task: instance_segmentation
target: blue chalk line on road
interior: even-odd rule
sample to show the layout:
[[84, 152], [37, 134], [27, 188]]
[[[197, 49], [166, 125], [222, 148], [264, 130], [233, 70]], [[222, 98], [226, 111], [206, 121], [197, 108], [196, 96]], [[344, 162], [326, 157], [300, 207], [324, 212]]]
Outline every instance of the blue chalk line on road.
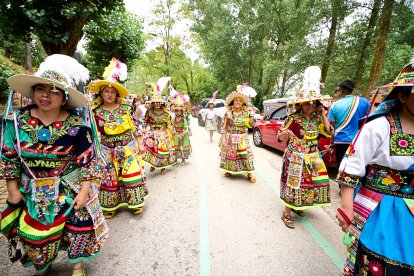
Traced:
[[200, 254], [200, 276], [210, 276], [210, 252], [209, 248], [208, 227], [207, 207], [206, 192], [206, 181], [205, 172], [203, 171], [204, 165], [203, 161], [204, 160], [200, 159], [199, 166], [199, 187], [200, 207], [199, 205], [200, 213]]
[[[323, 236], [311, 223], [306, 217], [300, 217], [299, 219], [306, 229], [312, 236], [318, 244], [335, 264], [338, 268], [342, 270], [344, 266], [344, 264], [342, 260], [329, 243]], [[279, 198], [280, 195], [279, 190], [276, 186], [276, 183], [273, 182], [264, 171], [256, 168], [256, 171], [269, 187], [276, 193]]]

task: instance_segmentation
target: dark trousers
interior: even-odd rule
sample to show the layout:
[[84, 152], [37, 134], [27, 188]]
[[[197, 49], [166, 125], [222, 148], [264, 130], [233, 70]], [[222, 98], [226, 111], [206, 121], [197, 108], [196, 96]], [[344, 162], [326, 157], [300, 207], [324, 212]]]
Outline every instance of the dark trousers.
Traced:
[[336, 159], [338, 168], [339, 170], [340, 164], [350, 144], [334, 144], [335, 154], [336, 152]]

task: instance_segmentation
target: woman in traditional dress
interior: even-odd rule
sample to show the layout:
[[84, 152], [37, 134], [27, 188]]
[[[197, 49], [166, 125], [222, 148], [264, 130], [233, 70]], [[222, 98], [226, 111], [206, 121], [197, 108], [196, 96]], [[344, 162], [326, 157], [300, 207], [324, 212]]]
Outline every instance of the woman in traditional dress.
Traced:
[[87, 99], [74, 88], [73, 78], [86, 81], [89, 75], [87, 69], [70, 57], [61, 55], [52, 55], [43, 62], [35, 75], [17, 75], [9, 78], [8, 83], [15, 90], [33, 100], [33, 104], [7, 115], [2, 148], [2, 157], [6, 164], [5, 175], [8, 193], [7, 203], [1, 215], [1, 231], [8, 240], [9, 254], [12, 261], [20, 260], [25, 267], [33, 265], [38, 274], [44, 274], [49, 270], [60, 249], [67, 250], [70, 263], [74, 264], [73, 275], [86, 275], [82, 263], [98, 256], [100, 248], [107, 235], [107, 229], [97, 196], [98, 189], [94, 162], [95, 154], [94, 148], [97, 143], [93, 142], [94, 137], [88, 125], [73, 109], [87, 105]]
[[318, 148], [318, 136], [322, 135], [326, 137], [331, 137], [331, 127], [327, 117], [327, 113], [325, 110], [322, 116], [315, 112], [316, 101], [329, 100], [330, 96], [320, 96], [319, 78], [317, 76], [316, 86], [305, 86], [310, 81], [304, 81], [305, 85], [299, 92], [299, 96], [288, 104], [295, 106], [295, 111], [289, 115], [284, 124], [279, 131], [277, 137], [280, 141], [288, 139], [288, 144], [283, 156], [282, 167], [282, 171], [280, 183], [280, 199], [285, 207], [282, 216], [282, 220], [288, 228], [295, 228], [291, 215], [291, 209], [300, 216], [304, 216], [304, 210], [316, 206], [330, 206], [330, 186], [328, 173]]
[[292, 228], [296, 227], [291, 217], [291, 209], [300, 216], [304, 216], [304, 210], [316, 206], [330, 206], [330, 190], [329, 177], [321, 155], [318, 149], [318, 136], [322, 135], [326, 137], [330, 137], [330, 125], [325, 112], [323, 116], [316, 113], [313, 101], [301, 102], [299, 109], [294, 113], [289, 115], [278, 134], [278, 139], [283, 140], [289, 139], [288, 144], [283, 156], [282, 170], [280, 191], [280, 198], [285, 207], [282, 217], [283, 221], [287, 227]]
[[127, 66], [114, 58], [106, 69], [103, 76], [104, 80], [97, 80], [90, 83], [88, 87], [97, 97], [93, 103], [93, 111], [98, 131], [100, 135], [101, 147], [101, 151], [105, 161], [105, 173], [101, 183], [99, 197], [105, 217], [110, 218], [114, 216], [117, 210], [123, 206], [127, 206], [135, 215], [140, 214], [143, 210], [145, 199], [148, 195], [148, 191], [145, 185], [145, 176], [144, 165], [140, 153], [144, 151], [142, 136], [140, 131], [131, 106], [123, 100], [128, 94], [128, 90], [112, 77], [116, 76], [121, 80], [126, 80], [126, 70], [119, 70]]
[[226, 97], [227, 110], [224, 117], [222, 128], [222, 136], [219, 144], [220, 146], [220, 168], [225, 172], [225, 176], [228, 177], [234, 174], [238, 174], [247, 173], [247, 178], [251, 183], [255, 183], [257, 179], [253, 176], [254, 166], [254, 160], [253, 153], [248, 140], [248, 130], [253, 124], [254, 116], [250, 109], [250, 99], [243, 91], [244, 86], [238, 86], [237, 91], [232, 92]]
[[163, 175], [166, 174], [166, 168], [176, 165], [176, 156], [173, 148], [172, 137], [172, 128], [170, 114], [161, 95], [160, 91], [157, 91], [151, 99], [151, 108], [148, 109], [144, 119], [143, 130], [145, 134], [144, 142], [145, 150], [144, 161], [151, 165], [150, 172], [154, 172], [156, 168], [162, 170], [159, 172]]
[[184, 163], [186, 159], [188, 159], [191, 153], [191, 148], [189, 136], [189, 125], [186, 119], [184, 112], [185, 108], [183, 99], [182, 99], [181, 95], [177, 95], [173, 101], [174, 105], [174, 110], [175, 116], [172, 121], [173, 145], [176, 157], [180, 158]]
[[337, 180], [341, 187], [341, 206], [338, 210], [337, 218], [342, 229], [346, 234], [344, 238], [344, 243], [347, 247], [347, 258], [344, 270], [344, 275], [402, 275], [414, 275], [414, 256], [413, 252], [414, 236], [412, 232], [414, 221], [414, 72], [414, 64], [408, 64], [394, 82], [381, 88], [379, 92], [384, 100], [369, 116], [367, 122], [354, 140], [341, 163]]

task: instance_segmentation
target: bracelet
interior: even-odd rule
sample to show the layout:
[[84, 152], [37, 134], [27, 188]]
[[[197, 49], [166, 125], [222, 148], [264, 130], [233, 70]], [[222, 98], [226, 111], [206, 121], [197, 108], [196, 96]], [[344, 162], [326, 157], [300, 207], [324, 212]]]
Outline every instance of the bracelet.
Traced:
[[338, 207], [340, 208], [337, 208], [338, 213], [342, 216], [348, 225], [350, 225], [352, 222], [348, 216], [342, 209], [343, 208]]

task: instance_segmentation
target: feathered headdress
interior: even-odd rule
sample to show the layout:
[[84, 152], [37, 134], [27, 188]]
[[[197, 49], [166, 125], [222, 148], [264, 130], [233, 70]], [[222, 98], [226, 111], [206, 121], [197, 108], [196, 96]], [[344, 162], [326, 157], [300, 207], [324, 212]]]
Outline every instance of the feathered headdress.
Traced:
[[321, 85], [320, 81], [321, 77], [321, 69], [317, 66], [310, 66], [305, 69], [303, 77], [303, 85], [301, 89], [297, 92], [297, 96], [291, 101], [288, 102], [288, 104], [292, 104], [308, 102], [313, 102], [317, 100], [322, 101], [326, 101], [331, 99], [331, 97], [327, 95], [321, 95], [320, 92]]
[[88, 85], [89, 89], [96, 94], [99, 94], [103, 87], [108, 86], [113, 87], [117, 90], [118, 94], [121, 98], [128, 96], [128, 90], [122, 85], [119, 82], [125, 81], [127, 78], [127, 66], [116, 58], [112, 58], [108, 66], [106, 67], [102, 76], [105, 79], [101, 80], [96, 80], [92, 82]]
[[242, 85], [238, 85], [236, 88], [236, 91], [231, 92], [226, 98], [226, 104], [230, 106], [234, 99], [234, 98], [238, 97], [242, 99], [247, 107], [248, 106], [251, 104], [251, 98], [255, 97], [257, 94], [257, 92], [251, 87], [247, 85], [249, 83], [243, 83]]
[[104, 79], [109, 80], [113, 82], [124, 81], [127, 79], [127, 65], [115, 58], [112, 58], [109, 65], [106, 67], [104, 72], [102, 76]]
[[208, 104], [213, 103], [214, 105], [218, 91], [217, 89], [216, 91], [215, 91], [212, 93], [212, 97], [208, 103]]
[[162, 91], [170, 80], [171, 80], [171, 77], [163, 77], [159, 79], [158, 79], [155, 85], [153, 84], [151, 85], [153, 90], [153, 94], [151, 97], [151, 102], [164, 102], [164, 100], [162, 97]]
[[87, 100], [82, 93], [76, 90], [75, 85], [86, 82], [89, 78], [89, 72], [86, 68], [73, 58], [65, 55], [57, 54], [49, 56], [41, 63], [37, 72], [32, 75], [22, 74], [13, 76], [8, 79], [9, 84], [15, 91], [28, 98], [32, 98], [31, 91], [33, 86], [37, 84], [47, 84], [53, 86], [54, 90], [57, 91], [56, 87], [64, 91], [67, 101], [67, 106], [73, 108], [84, 106], [87, 104]]

